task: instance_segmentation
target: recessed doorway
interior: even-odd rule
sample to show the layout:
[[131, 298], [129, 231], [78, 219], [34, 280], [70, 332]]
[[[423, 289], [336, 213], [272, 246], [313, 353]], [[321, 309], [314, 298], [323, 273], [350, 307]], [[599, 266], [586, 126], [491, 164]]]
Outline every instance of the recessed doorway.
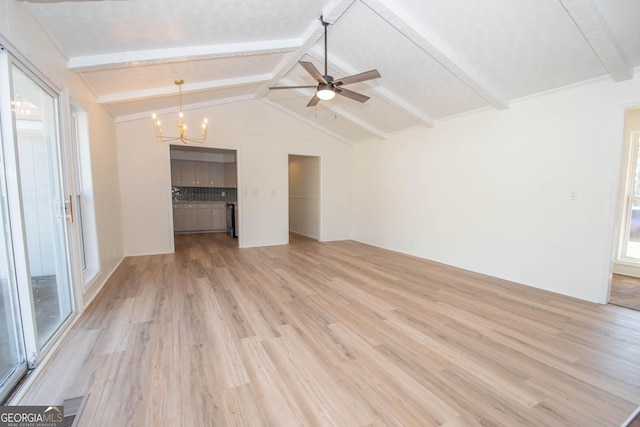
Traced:
[[173, 234], [224, 233], [237, 245], [239, 234], [237, 159], [237, 154], [236, 150], [201, 147], [171, 145], [170, 150], [171, 176], [171, 194], [173, 213]]
[[640, 310], [640, 107], [627, 109], [625, 116], [622, 175], [620, 193], [620, 216], [618, 220], [618, 242], [613, 270], [613, 275], [609, 300], [609, 303], [633, 309]]
[[288, 163], [289, 179], [289, 232], [302, 236], [316, 240], [320, 240], [320, 207], [321, 201], [320, 192], [320, 158], [316, 156], [289, 155]]

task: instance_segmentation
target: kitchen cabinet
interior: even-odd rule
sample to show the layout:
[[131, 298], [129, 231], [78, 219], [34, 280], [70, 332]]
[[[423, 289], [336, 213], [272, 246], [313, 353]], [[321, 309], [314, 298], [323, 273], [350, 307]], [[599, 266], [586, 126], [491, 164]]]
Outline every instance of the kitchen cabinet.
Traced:
[[185, 224], [185, 220], [184, 216], [185, 210], [182, 206], [178, 205], [174, 205], [173, 210], [173, 216], [174, 232], [181, 232], [186, 231]]
[[177, 203], [173, 205], [174, 223], [174, 232], [200, 232], [225, 231], [226, 227], [226, 210], [225, 203]]
[[213, 210], [213, 220], [212, 229], [218, 231], [222, 231], [226, 230], [226, 204], [217, 204]]
[[214, 224], [213, 219], [214, 211], [211, 205], [201, 205], [196, 208], [197, 216], [197, 231], [208, 231], [214, 229], [213, 224]]
[[173, 186], [178, 186], [189, 187], [194, 186], [196, 181], [195, 170], [195, 166], [193, 161], [173, 159], [171, 161], [171, 181]]
[[187, 205], [189, 206], [184, 207], [184, 227], [183, 231], [194, 231], [198, 230], [198, 210], [191, 205]]
[[195, 161], [194, 164], [195, 178], [195, 182], [194, 187], [209, 187], [210, 185], [209, 163], [199, 161]]
[[183, 187], [237, 188], [236, 163], [208, 162], [187, 160], [171, 159], [171, 180], [172, 186]]
[[170, 163], [171, 163], [171, 185], [174, 186], [180, 186], [181, 184], [181, 160], [172, 159]]
[[209, 187], [223, 187], [226, 185], [224, 184], [225, 176], [224, 163], [214, 162], [207, 163], [209, 175]]
[[194, 162], [185, 160], [181, 160], [181, 167], [180, 165], [181, 173], [181, 178], [182, 186], [195, 186], [196, 179], [195, 174], [195, 166]]
[[237, 180], [236, 163], [235, 162], [231, 163], [224, 163], [224, 187], [229, 188], [233, 188], [237, 187]]

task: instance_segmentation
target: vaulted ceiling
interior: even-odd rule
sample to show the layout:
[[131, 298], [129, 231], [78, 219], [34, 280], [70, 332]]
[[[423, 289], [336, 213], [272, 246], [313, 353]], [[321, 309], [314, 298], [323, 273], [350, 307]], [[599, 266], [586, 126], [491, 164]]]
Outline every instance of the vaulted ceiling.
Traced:
[[[483, 108], [506, 109], [516, 99], [605, 76], [619, 82], [633, 77], [634, 68], [640, 67], [640, 0], [184, 0], [97, 0], [81, 1], [27, 0], [32, 11], [66, 56], [68, 68], [80, 74], [102, 104], [118, 122], [150, 117], [151, 113], [176, 112], [178, 101], [175, 79], [183, 79], [184, 110], [249, 100], [259, 100], [352, 145], [419, 125], [436, 126], [438, 121]], [[322, 17], [331, 24], [328, 28], [328, 54], [329, 74], [337, 78], [376, 68], [383, 77], [348, 87], [372, 98], [363, 104], [341, 96], [313, 107], [305, 107], [316, 90], [268, 90], [271, 85], [315, 85], [314, 79], [297, 63], [301, 60], [313, 62], [321, 72], [325, 68]]]

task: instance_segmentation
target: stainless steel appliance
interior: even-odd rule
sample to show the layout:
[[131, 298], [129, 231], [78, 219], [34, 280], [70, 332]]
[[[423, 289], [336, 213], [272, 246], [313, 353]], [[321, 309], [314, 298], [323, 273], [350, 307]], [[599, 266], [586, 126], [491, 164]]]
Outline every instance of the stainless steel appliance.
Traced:
[[227, 234], [233, 238], [237, 237], [236, 224], [237, 220], [236, 205], [233, 203], [227, 202], [226, 207], [226, 226]]

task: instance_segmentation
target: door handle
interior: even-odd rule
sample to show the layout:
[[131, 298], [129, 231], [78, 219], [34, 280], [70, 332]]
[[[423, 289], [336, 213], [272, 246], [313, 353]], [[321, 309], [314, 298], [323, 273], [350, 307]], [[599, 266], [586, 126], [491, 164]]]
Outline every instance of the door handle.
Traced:
[[73, 196], [69, 194], [68, 199], [66, 205], [67, 217], [70, 223], [74, 223], [73, 206]]

